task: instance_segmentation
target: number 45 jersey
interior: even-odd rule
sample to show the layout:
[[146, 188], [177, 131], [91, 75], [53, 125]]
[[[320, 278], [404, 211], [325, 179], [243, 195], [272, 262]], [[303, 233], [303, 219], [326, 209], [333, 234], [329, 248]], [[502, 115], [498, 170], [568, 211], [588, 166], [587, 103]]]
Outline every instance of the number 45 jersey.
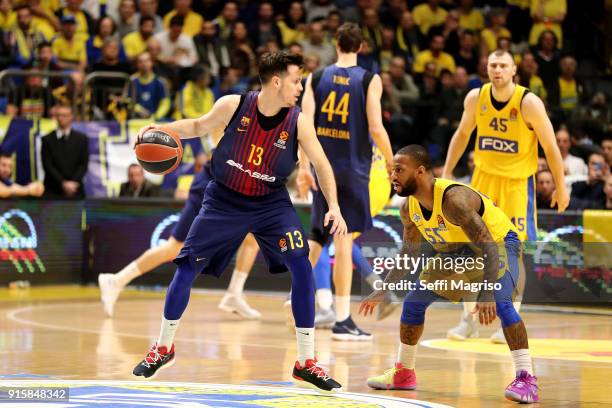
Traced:
[[477, 136], [475, 150], [475, 165], [482, 171], [492, 175], [516, 179], [525, 179], [537, 172], [537, 139], [535, 134], [525, 121], [521, 112], [521, 103], [528, 90], [527, 88], [517, 85], [511, 98], [502, 107], [493, 103], [491, 84], [482, 85], [476, 109]]
[[372, 157], [372, 142], [369, 134], [366, 110], [366, 100], [367, 90], [373, 74], [358, 66], [346, 67], [339, 67], [335, 65], [331, 65], [313, 74], [312, 81], [316, 105], [315, 124], [317, 136], [332, 166], [336, 175], [344, 175], [348, 173], [359, 181], [368, 183]]

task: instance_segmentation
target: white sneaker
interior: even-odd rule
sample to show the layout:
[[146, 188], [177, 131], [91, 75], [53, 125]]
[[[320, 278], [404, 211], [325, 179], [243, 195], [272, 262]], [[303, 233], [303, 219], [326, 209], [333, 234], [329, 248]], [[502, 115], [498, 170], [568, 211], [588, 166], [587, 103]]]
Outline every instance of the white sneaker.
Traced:
[[103, 306], [104, 311], [109, 318], [113, 316], [115, 302], [116, 302], [122, 289], [116, 282], [114, 274], [98, 274], [98, 281], [100, 289], [101, 299]]
[[470, 315], [466, 317], [463, 314], [458, 326], [452, 328], [447, 331], [447, 338], [454, 340], [463, 341], [471, 337], [479, 337], [478, 324]]
[[261, 319], [262, 316], [260, 312], [252, 308], [246, 301], [243, 296], [238, 296], [231, 293], [226, 293], [220, 302], [218, 308], [224, 311], [231, 313], [235, 313], [246, 319], [251, 320], [256, 320]]
[[490, 337], [490, 341], [495, 344], [506, 344], [507, 342], [502, 328], [500, 328]]
[[336, 319], [335, 311], [331, 308], [327, 309], [318, 309], [315, 314], [315, 328], [324, 329], [330, 329], [334, 326]]

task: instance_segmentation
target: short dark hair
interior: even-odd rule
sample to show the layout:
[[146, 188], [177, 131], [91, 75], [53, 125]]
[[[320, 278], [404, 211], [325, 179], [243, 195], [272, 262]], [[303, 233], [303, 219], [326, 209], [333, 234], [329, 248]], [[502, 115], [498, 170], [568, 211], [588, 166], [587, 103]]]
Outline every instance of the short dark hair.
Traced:
[[412, 144], [404, 147], [399, 150], [396, 154], [410, 157], [420, 166], [424, 166], [426, 170], [431, 170], [432, 166], [431, 159], [425, 147], [416, 144]]
[[544, 173], [548, 173], [552, 175], [551, 169], [550, 171], [547, 167], [546, 169], [539, 170], [536, 174], [536, 179], [538, 179], [540, 175]]
[[142, 15], [141, 16], [139, 22], [139, 27], [140, 27], [145, 23], [149, 21], [153, 22], [154, 26], [155, 24], [155, 20], [152, 16]]
[[592, 156], [599, 156], [603, 158], [605, 160], [606, 158], [604, 154], [602, 149], [597, 146], [597, 150], [595, 150], [589, 153], [587, 159], [587, 165], [590, 160]]
[[111, 34], [114, 34], [116, 31], [117, 26], [116, 25], [115, 21], [109, 16], [103, 16], [105, 17], [101, 17], [96, 24], [95, 33], [99, 33], [102, 25], [103, 21], [107, 20], [107, 19], [111, 21], [112, 26], [112, 30]]
[[210, 70], [204, 65], [200, 64], [193, 67], [190, 73], [190, 78], [193, 82], [198, 81], [201, 77], [210, 75]]
[[170, 20], [169, 25], [170, 27], [175, 26], [181, 26], [181, 28], [184, 24], [184, 18], [183, 16], [175, 15]]
[[37, 47], [38, 52], [39, 51], [46, 47], [52, 47], [51, 43], [46, 41], [42, 41], [44, 42], [39, 43]]
[[354, 53], [358, 52], [362, 42], [363, 38], [361, 30], [357, 24], [353, 23], [343, 23], [338, 29], [336, 33], [336, 37], [337, 43], [341, 51], [345, 53]]
[[275, 52], [265, 52], [260, 58], [258, 66], [260, 80], [262, 84], [266, 84], [275, 75], [285, 73], [290, 65], [295, 65], [302, 69], [303, 65], [303, 57], [300, 55], [293, 54], [287, 51], [279, 51]]
[[0, 158], [5, 158], [12, 159], [12, 155], [9, 153], [2, 151], [0, 151]]
[[32, 11], [31, 7], [27, 4], [22, 4], [13, 8], [13, 10], [16, 14], [17, 13], [22, 10], [28, 10], [31, 14], [32, 12]]
[[536, 48], [542, 47], [541, 46], [543, 39], [543, 37], [547, 34], [551, 34], [553, 38], [555, 48], [558, 48], [558, 45], [559, 39], [557, 35], [554, 31], [550, 30], [547, 29], [542, 32], [541, 33], [538, 37], [537, 44]]

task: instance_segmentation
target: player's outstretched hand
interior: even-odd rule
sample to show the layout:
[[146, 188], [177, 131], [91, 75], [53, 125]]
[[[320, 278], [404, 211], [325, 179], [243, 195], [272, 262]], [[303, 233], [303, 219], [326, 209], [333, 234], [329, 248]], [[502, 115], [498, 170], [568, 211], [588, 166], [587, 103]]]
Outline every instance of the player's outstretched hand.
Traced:
[[362, 316], [367, 316], [372, 314], [377, 305], [383, 301], [385, 293], [381, 290], [375, 290], [367, 297], [361, 302], [358, 313], [364, 315]]
[[140, 129], [137, 134], [136, 138], [134, 142], [133, 149], [135, 149], [136, 145], [140, 143], [145, 132], [149, 130], [154, 129], [158, 127], [158, 125], [152, 123], [145, 126]]
[[557, 206], [557, 212], [563, 212], [568, 207], [570, 199], [567, 189], [563, 186], [562, 188], [558, 188], [554, 190], [552, 195], [550, 207], [554, 209], [555, 203]]
[[299, 168], [296, 181], [297, 186], [298, 198], [303, 199], [307, 199], [309, 190], [312, 189], [316, 192], [318, 189], [314, 177], [309, 169], [305, 169]]
[[476, 305], [472, 312], [473, 313], [478, 313], [479, 319], [480, 324], [485, 325], [489, 325], [495, 320], [496, 316], [496, 305], [494, 301], [478, 301]]
[[330, 234], [334, 235], [343, 235], [347, 233], [347, 227], [346, 223], [341, 214], [339, 207], [336, 206], [329, 209], [329, 210], [325, 215], [324, 221], [324, 225], [326, 228], [331, 220], [332, 224], [330, 230]]

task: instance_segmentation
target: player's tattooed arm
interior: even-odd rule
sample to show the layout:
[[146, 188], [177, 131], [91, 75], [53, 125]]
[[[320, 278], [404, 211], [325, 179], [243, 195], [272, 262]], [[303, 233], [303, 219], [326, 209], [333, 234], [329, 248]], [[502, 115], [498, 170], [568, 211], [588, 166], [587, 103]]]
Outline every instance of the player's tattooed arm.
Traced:
[[[479, 211], [483, 204], [481, 196], [473, 190], [463, 186], [456, 186], [451, 189], [446, 191], [443, 197], [442, 208], [444, 216], [451, 222], [461, 227], [471, 241], [483, 250], [485, 269], [484, 274], [484, 279], [489, 282], [496, 282], [499, 268], [499, 255], [497, 246]], [[481, 300], [491, 301], [494, 297], [492, 291], [483, 291], [481, 294]]]
[[[407, 257], [411, 258], [419, 256], [422, 249], [422, 237], [416, 226], [410, 218], [408, 208], [407, 210], [408, 202], [406, 201], [400, 208], [400, 216], [403, 226], [403, 244], [399, 254], [400, 259]], [[387, 282], [397, 282], [403, 278], [408, 271], [395, 265], [395, 268], [388, 273], [384, 281]]]

